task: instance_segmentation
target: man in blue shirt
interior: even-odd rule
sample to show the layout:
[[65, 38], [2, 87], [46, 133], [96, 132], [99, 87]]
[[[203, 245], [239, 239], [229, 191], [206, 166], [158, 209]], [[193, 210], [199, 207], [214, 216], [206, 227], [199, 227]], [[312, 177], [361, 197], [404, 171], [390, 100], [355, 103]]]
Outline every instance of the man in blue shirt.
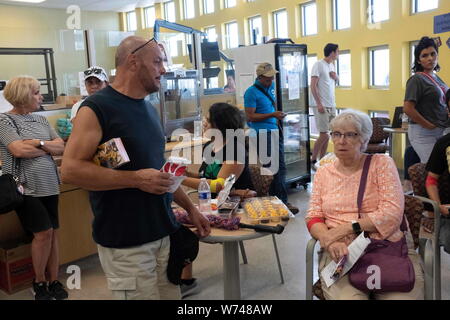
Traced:
[[[266, 142], [267, 150], [267, 156], [271, 157], [271, 136], [278, 133], [279, 139], [278, 170], [275, 174], [270, 189], [269, 194], [277, 197], [285, 203], [294, 214], [298, 213], [298, 209], [287, 202], [288, 198], [285, 182], [286, 178], [286, 167], [284, 159], [284, 149], [283, 136], [278, 123], [287, 115], [281, 111], [276, 111], [275, 98], [274, 76], [278, 73], [270, 63], [262, 63], [257, 66], [256, 72], [257, 78], [254, 84], [245, 91], [244, 98], [244, 103], [248, 126], [256, 131], [257, 135], [258, 154], [261, 159], [261, 144]], [[265, 129], [267, 132], [267, 139], [264, 140], [260, 133]], [[266, 163], [264, 166], [268, 166]]]

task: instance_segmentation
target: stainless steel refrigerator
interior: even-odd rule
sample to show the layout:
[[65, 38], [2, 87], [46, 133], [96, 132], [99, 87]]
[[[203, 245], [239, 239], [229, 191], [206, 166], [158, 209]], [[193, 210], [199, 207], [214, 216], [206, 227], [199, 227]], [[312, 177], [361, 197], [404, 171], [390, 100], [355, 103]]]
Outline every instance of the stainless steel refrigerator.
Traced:
[[260, 63], [269, 62], [280, 72], [276, 75], [275, 84], [277, 109], [287, 114], [282, 123], [284, 139], [285, 159], [287, 168], [286, 181], [287, 186], [296, 187], [301, 184], [306, 188], [311, 179], [310, 164], [309, 104], [308, 95], [307, 52], [307, 46], [300, 44], [279, 44], [272, 43], [254, 46], [242, 47], [233, 50], [233, 57], [235, 61], [236, 87], [236, 96], [238, 105], [244, 105], [244, 91], [253, 84], [256, 78], [256, 66]]

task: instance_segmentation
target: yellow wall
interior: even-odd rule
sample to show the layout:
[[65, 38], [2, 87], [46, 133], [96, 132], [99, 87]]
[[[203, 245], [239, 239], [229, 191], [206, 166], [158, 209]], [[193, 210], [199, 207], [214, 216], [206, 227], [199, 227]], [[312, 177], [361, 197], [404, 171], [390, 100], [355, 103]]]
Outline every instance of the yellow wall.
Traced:
[[[263, 35], [273, 37], [272, 12], [277, 10], [286, 8], [288, 13], [289, 36], [297, 43], [303, 43], [308, 44], [308, 54], [317, 54], [319, 58], [323, 58], [323, 46], [329, 42], [338, 43], [341, 50], [350, 50], [352, 55], [352, 87], [348, 89], [338, 88], [336, 92], [338, 107], [349, 107], [362, 110], [389, 110], [392, 114], [395, 106], [402, 105], [403, 101], [405, 85], [409, 75], [409, 63], [410, 59], [409, 42], [420, 39], [424, 35], [433, 36], [433, 16], [450, 12], [450, 0], [440, 0], [439, 8], [433, 11], [410, 15], [411, 0], [390, 0], [390, 20], [383, 22], [378, 26], [368, 25], [366, 21], [368, 0], [351, 0], [352, 15], [351, 28], [347, 30], [337, 31], [332, 31], [332, 0], [316, 0], [318, 15], [318, 34], [314, 36], [302, 37], [300, 27], [300, 3], [310, 2], [306, 0], [258, 0], [249, 3], [244, 0], [237, 0], [237, 6], [233, 8], [223, 9], [222, 0], [216, 0], [216, 13], [205, 15], [200, 14], [202, 0], [196, 1], [196, 18], [188, 20], [182, 20], [182, 6], [183, 0], [175, 0], [177, 8], [177, 22], [198, 29], [215, 25], [220, 41], [224, 41], [222, 37], [224, 24], [236, 20], [239, 24], [239, 34], [240, 44], [249, 45], [248, 18], [257, 15], [261, 15], [263, 22]], [[388, 45], [390, 49], [390, 88], [386, 90], [368, 89], [368, 57], [367, 48], [380, 45]], [[444, 44], [450, 33], [439, 34], [444, 43], [440, 50], [441, 77], [450, 85], [450, 61], [449, 48]], [[138, 34], [148, 37], [153, 33], [148, 29], [143, 29], [141, 25], [138, 29]], [[162, 4], [156, 4], [158, 18], [162, 16]]]
[[[19, 48], [53, 48], [55, 52], [55, 65], [58, 84], [58, 93], [79, 94], [78, 83], [78, 72], [83, 70], [87, 67], [86, 50], [75, 50], [73, 30], [68, 30], [66, 23], [70, 15], [64, 10], [56, 9], [48, 9], [20, 6], [0, 5], [0, 47]], [[81, 11], [81, 30], [94, 29], [97, 55], [97, 63], [109, 70], [114, 68], [114, 61], [115, 47], [108, 46], [107, 31], [120, 31], [120, 25], [117, 12], [95, 12]], [[0, 79], [9, 79], [14, 76], [22, 74], [27, 74], [37, 77], [43, 77], [45, 73], [43, 57], [37, 56], [10, 56], [0, 55]]]

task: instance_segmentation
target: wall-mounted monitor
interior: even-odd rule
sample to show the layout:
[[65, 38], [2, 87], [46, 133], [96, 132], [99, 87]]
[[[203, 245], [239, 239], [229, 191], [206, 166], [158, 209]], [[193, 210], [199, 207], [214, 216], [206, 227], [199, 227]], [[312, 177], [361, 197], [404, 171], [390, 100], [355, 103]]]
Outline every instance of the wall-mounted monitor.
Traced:
[[[218, 42], [202, 42], [201, 44], [202, 62], [208, 62], [219, 61], [221, 60], [219, 47]], [[191, 63], [192, 63], [192, 47], [189, 43], [188, 46], [189, 55]]]

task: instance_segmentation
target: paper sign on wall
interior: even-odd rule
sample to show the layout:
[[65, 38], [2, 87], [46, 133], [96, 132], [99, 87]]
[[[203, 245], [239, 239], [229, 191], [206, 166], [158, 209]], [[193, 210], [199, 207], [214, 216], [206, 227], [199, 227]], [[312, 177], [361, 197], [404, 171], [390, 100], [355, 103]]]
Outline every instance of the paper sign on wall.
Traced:
[[241, 74], [239, 75], [240, 91], [240, 97], [244, 97], [245, 92], [249, 87], [253, 85], [254, 81], [254, 77], [253, 74]]
[[289, 71], [288, 74], [288, 82], [289, 96], [289, 100], [296, 100], [300, 98], [300, 80], [299, 73], [295, 71]]

